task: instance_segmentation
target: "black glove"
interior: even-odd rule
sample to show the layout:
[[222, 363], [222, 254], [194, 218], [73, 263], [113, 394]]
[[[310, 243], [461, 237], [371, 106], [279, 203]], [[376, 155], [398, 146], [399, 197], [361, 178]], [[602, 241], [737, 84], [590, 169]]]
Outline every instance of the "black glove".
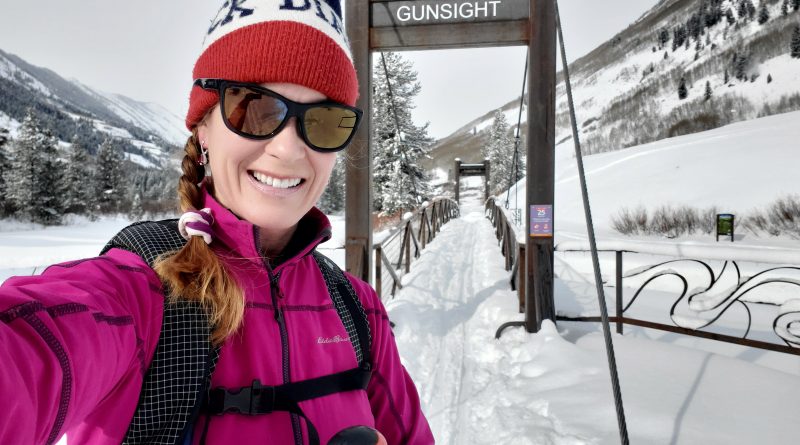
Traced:
[[373, 445], [377, 444], [379, 439], [377, 431], [371, 428], [364, 426], [353, 426], [345, 429], [337, 433], [328, 443], [328, 445]]

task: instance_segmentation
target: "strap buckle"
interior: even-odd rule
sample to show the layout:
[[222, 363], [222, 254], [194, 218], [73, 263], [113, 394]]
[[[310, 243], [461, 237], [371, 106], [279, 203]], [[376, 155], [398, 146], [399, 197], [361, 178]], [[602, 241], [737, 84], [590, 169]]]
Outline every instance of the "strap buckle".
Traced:
[[229, 390], [221, 387], [212, 389], [209, 394], [208, 413], [218, 415], [228, 413], [235, 413], [249, 415], [267, 414], [273, 412], [275, 405], [275, 388], [271, 386], [263, 386], [258, 379], [252, 381], [251, 387], [243, 387], [236, 389]]

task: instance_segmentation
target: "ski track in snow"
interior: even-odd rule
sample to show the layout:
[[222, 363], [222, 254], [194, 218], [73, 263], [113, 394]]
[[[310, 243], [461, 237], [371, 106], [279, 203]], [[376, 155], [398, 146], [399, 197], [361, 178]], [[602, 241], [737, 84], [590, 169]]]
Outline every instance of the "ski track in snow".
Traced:
[[[423, 409], [439, 445], [510, 444], [552, 445], [620, 443], [602, 335], [597, 324], [560, 323], [558, 328], [546, 321], [538, 334], [531, 335], [518, 328], [507, 329], [500, 340], [494, 340], [495, 330], [504, 322], [520, 319], [515, 292], [511, 291], [494, 230], [484, 215], [481, 190], [468, 190], [462, 194], [461, 216], [446, 224], [403, 278], [403, 289], [384, 303], [395, 326], [394, 331], [403, 362], [418, 388]], [[614, 340], [631, 443], [712, 444], [791, 443], [800, 431], [795, 418], [800, 414], [800, 368], [796, 357], [628, 327], [625, 336], [614, 336]], [[575, 306], [596, 313], [593, 281], [583, 272], [568, 273], [569, 265], [560, 259], [555, 287], [557, 307]], [[754, 364], [762, 356], [776, 356], [786, 373]]]
[[[549, 411], [547, 401], [537, 398], [526, 401], [507, 398], [510, 373], [519, 372], [519, 360], [505, 372], [497, 372], [486, 366], [497, 358], [498, 352], [493, 344], [493, 332], [487, 329], [481, 309], [488, 299], [501, 292], [503, 300], [512, 301], [507, 295], [509, 273], [503, 270], [503, 260], [490, 223], [484, 216], [481, 190], [471, 190], [462, 194], [461, 217], [446, 224], [403, 280], [403, 288], [394, 299], [385, 303], [392, 319], [396, 324], [395, 333], [401, 351], [413, 349], [415, 354], [402, 354], [419, 389], [424, 410], [439, 444], [483, 444], [510, 443], [514, 437], [517, 443], [548, 444], [592, 443], [561, 431], [560, 423]], [[513, 408], [519, 403], [532, 407], [526, 413]]]

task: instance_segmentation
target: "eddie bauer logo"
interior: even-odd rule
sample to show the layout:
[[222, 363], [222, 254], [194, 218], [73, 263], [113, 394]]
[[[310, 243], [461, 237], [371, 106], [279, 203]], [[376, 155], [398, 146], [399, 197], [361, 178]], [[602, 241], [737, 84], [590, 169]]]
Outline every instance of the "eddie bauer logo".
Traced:
[[317, 343], [320, 344], [327, 344], [344, 342], [348, 342], [350, 341], [349, 337], [344, 337], [337, 335], [333, 337], [324, 338], [326, 337], [318, 337], [318, 339]]

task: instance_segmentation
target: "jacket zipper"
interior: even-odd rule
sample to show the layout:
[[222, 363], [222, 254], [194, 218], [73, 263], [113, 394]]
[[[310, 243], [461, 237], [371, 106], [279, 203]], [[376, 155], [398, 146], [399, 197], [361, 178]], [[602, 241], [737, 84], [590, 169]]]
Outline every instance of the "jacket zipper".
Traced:
[[[278, 299], [283, 297], [279, 285], [280, 272], [277, 274], [273, 274], [273, 270], [266, 259], [262, 258], [262, 262], [267, 271], [269, 277], [270, 285], [271, 300], [274, 308], [274, 313], [275, 319], [279, 326], [282, 350], [282, 372], [283, 384], [290, 383], [290, 369], [289, 352], [288, 335], [283, 310], [280, 308]], [[292, 428], [295, 441], [295, 445], [303, 445], [302, 433], [298, 416], [294, 414], [290, 414], [292, 423]], [[259, 236], [258, 231], [258, 227], [254, 225], [254, 239], [256, 251], [260, 252], [258, 244]]]

